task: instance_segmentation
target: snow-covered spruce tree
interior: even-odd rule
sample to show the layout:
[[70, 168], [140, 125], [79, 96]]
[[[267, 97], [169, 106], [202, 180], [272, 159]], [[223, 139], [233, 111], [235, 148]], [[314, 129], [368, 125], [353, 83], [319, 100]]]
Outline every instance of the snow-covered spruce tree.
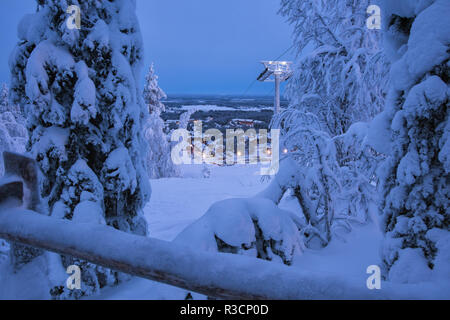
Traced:
[[298, 108], [305, 108], [310, 112], [316, 114], [324, 127], [332, 137], [345, 133], [354, 122], [367, 121], [380, 112], [384, 103], [384, 91], [386, 87], [386, 74], [387, 68], [379, 48], [380, 32], [376, 30], [370, 30], [366, 27], [367, 9], [372, 2], [368, 0], [281, 0], [281, 6], [280, 13], [288, 18], [289, 22], [294, 26], [294, 40], [296, 44], [297, 59], [294, 68], [294, 74], [287, 86], [286, 95], [292, 105]]
[[382, 253], [386, 277], [393, 281], [406, 283], [407, 282], [426, 281], [430, 276], [441, 274], [443, 279], [450, 280], [450, 231], [450, 123], [449, 119], [450, 33], [450, 2], [446, 0], [414, 1], [383, 1], [384, 33], [387, 53], [392, 61], [391, 76], [391, 84], [385, 111], [376, 117], [372, 125], [370, 141], [377, 150], [388, 155], [379, 171], [381, 181], [383, 224], [385, 235]]
[[147, 75], [143, 93], [145, 102], [148, 108], [150, 114], [144, 128], [144, 135], [149, 144], [149, 147], [147, 159], [147, 169], [150, 178], [156, 179], [160, 178], [178, 176], [179, 174], [171, 159], [171, 150], [168, 138], [165, 132], [165, 124], [160, 115], [165, 109], [165, 107], [161, 100], [167, 97], [163, 90], [158, 86], [158, 77], [155, 73], [153, 64], [152, 64]]
[[[289, 189], [298, 202], [307, 225], [299, 230], [304, 236], [306, 245], [314, 247], [326, 246], [332, 238], [334, 221], [337, 216], [336, 207], [337, 199], [341, 189], [339, 173], [340, 169], [336, 159], [336, 150], [334, 141], [327, 132], [321, 129], [321, 125], [317, 116], [291, 107], [286, 111], [271, 124], [281, 130], [283, 148], [289, 149], [288, 161], [280, 161], [281, 173], [284, 177], [277, 177], [275, 181], [279, 181], [282, 185], [282, 192], [278, 197], [277, 203]], [[291, 164], [293, 159], [296, 165]]]
[[370, 123], [362, 122], [357, 122], [350, 127], [345, 134], [334, 138], [341, 151], [340, 168], [340, 177], [342, 188], [339, 196], [340, 200], [337, 209], [340, 212], [347, 212], [351, 220], [360, 223], [364, 223], [370, 220], [377, 223], [379, 219], [378, 203], [379, 199], [376, 190], [376, 185], [379, 183], [376, 171], [380, 163], [383, 158], [383, 154], [378, 153], [370, 146], [368, 137], [369, 133]]
[[165, 111], [165, 105], [160, 101], [168, 97], [163, 90], [159, 87], [158, 80], [159, 77], [156, 74], [154, 68], [154, 63], [150, 67], [148, 72], [146, 76], [146, 80], [145, 85], [143, 91], [144, 101], [148, 107], [150, 114], [156, 114], [160, 115], [161, 113]]
[[[51, 216], [65, 219], [96, 223], [101, 222], [123, 231], [143, 235], [147, 235], [147, 226], [142, 214], [143, 205], [149, 200], [150, 188], [145, 167], [145, 157], [147, 149], [142, 133], [147, 113], [138, 84], [142, 55], [142, 41], [138, 22], [135, 16], [135, 0], [116, 0], [106, 1], [88, 0], [68, 2], [57, 0], [39, 0], [37, 12], [24, 17], [18, 28], [19, 43], [11, 55], [10, 64], [12, 83], [11, 89], [14, 102], [25, 106], [28, 118], [28, 130], [30, 135], [29, 150], [35, 157], [45, 178], [42, 184], [42, 197], [47, 201]], [[96, 292], [103, 286], [116, 283], [120, 277], [117, 273], [67, 256], [61, 256], [62, 265], [80, 264], [82, 271], [82, 289], [70, 292], [75, 297]], [[69, 3], [80, 7], [81, 21], [80, 30], [70, 24], [71, 14], [66, 13]], [[52, 293], [57, 299], [65, 296], [62, 282]]]

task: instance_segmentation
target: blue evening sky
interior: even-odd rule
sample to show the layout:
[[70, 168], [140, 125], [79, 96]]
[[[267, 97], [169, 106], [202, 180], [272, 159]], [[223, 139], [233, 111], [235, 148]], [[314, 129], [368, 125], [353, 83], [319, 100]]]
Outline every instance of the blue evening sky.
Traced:
[[[284, 18], [278, 15], [279, 0], [137, 0], [137, 11], [145, 46], [145, 69], [153, 61], [160, 80], [161, 87], [170, 94], [242, 94], [262, 70], [261, 60], [271, 60], [276, 58], [291, 46], [291, 27], [284, 22]], [[2, 48], [0, 52], [0, 82], [9, 82], [8, 58], [17, 40], [16, 30], [18, 22], [24, 14], [34, 12], [36, 7], [35, 0], [0, 0], [0, 24]], [[256, 82], [252, 87], [248, 94], [271, 94], [273, 84]], [[290, 53], [282, 57], [286, 59], [293, 58]]]

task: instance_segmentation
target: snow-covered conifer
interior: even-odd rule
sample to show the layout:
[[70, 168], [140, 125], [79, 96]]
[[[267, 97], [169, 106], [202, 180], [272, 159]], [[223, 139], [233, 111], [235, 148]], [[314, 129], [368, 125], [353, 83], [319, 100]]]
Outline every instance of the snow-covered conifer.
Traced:
[[[273, 126], [281, 129], [283, 147], [289, 152], [287, 156], [288, 161], [281, 161], [279, 175], [284, 176], [277, 178], [278, 183], [283, 184], [283, 191], [279, 198], [289, 189], [297, 199], [307, 225], [301, 231], [305, 237], [305, 244], [313, 246], [326, 246], [332, 238], [337, 199], [341, 190], [340, 169], [336, 157], [336, 150], [334, 141], [327, 132], [321, 129], [320, 121], [316, 115], [298, 110], [294, 108], [290, 108], [273, 122]], [[293, 159], [296, 165], [291, 164]]]
[[345, 134], [333, 138], [336, 145], [336, 149], [340, 150], [339, 169], [339, 176], [342, 187], [338, 202], [336, 203], [337, 217], [349, 219], [359, 223], [364, 223], [372, 220], [378, 220], [378, 211], [377, 206], [378, 198], [376, 190], [376, 186], [378, 182], [376, 171], [383, 156], [375, 151], [369, 144], [368, 138], [370, 123], [364, 122], [357, 122], [352, 125]]
[[152, 64], [146, 77], [146, 82], [144, 88], [144, 101], [148, 108], [150, 114], [144, 128], [144, 134], [149, 146], [147, 161], [147, 169], [150, 178], [156, 179], [160, 178], [178, 176], [179, 174], [177, 169], [174, 165], [171, 158], [171, 150], [169, 141], [165, 131], [165, 124], [160, 115], [165, 109], [165, 107], [161, 100], [167, 97], [163, 90], [158, 86], [158, 77], [155, 73], [153, 64]]
[[362, 122], [369, 120], [381, 110], [384, 101], [387, 79], [386, 75], [387, 65], [380, 49], [380, 40], [379, 31], [366, 28], [368, 1], [283, 0], [280, 12], [288, 18], [289, 22], [293, 25], [297, 55], [293, 75], [287, 86], [287, 97], [290, 102], [289, 109], [273, 119], [272, 125], [281, 129], [283, 143], [290, 155], [303, 169], [294, 192], [310, 225], [307, 240], [312, 236], [318, 236], [322, 245], [326, 245], [339, 228], [351, 230], [350, 219], [365, 223], [376, 210], [373, 183], [375, 179], [374, 172], [377, 165], [377, 155], [367, 144], [368, 125]]
[[166, 93], [159, 87], [158, 80], [159, 77], [156, 75], [153, 63], [150, 67], [148, 72], [146, 76], [146, 80], [143, 92], [144, 101], [148, 107], [151, 114], [155, 113], [160, 114], [165, 111], [165, 107], [161, 100], [167, 98]]
[[[125, 0], [98, 1], [94, 0], [74, 1], [80, 8], [81, 28], [70, 27], [68, 20], [71, 16], [67, 11], [69, 2], [56, 0], [39, 0], [37, 13], [24, 16], [18, 29], [20, 41], [11, 55], [10, 64], [12, 84], [11, 90], [14, 103], [24, 105], [27, 113], [30, 138], [28, 149], [35, 157], [45, 178], [42, 184], [42, 197], [47, 200], [51, 216], [95, 223], [101, 221], [117, 229], [142, 235], [147, 235], [147, 226], [141, 210], [150, 197], [150, 188], [145, 167], [145, 156], [147, 148], [142, 131], [147, 116], [147, 112], [138, 82], [143, 54], [141, 34], [135, 12], [135, 1]], [[117, 283], [118, 276], [115, 272], [84, 263], [81, 294], [91, 294], [106, 285]], [[74, 260], [66, 257], [62, 259], [65, 267]], [[56, 289], [55, 296], [64, 295]]]

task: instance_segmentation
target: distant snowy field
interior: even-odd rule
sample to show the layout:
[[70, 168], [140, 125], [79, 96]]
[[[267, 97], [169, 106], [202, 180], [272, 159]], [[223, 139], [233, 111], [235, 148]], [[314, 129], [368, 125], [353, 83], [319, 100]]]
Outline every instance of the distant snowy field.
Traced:
[[[252, 196], [261, 191], [267, 186], [269, 182], [262, 182], [258, 166], [211, 166], [211, 177], [206, 179], [202, 177], [202, 166], [190, 165], [182, 166], [183, 178], [167, 178], [155, 180], [151, 180], [152, 194], [150, 201], [145, 208], [145, 215], [149, 225], [149, 232], [151, 237], [163, 240], [172, 241], [182, 230], [202, 216], [214, 202], [231, 198], [243, 198]], [[182, 299], [186, 297], [187, 291], [151, 281], [136, 278], [115, 288], [106, 288], [100, 296], [89, 297], [91, 299]], [[198, 295], [193, 295], [197, 299], [205, 297]]]
[[[186, 111], [220, 111], [235, 111], [238, 109], [234, 107], [221, 106], [215, 105], [183, 105], [178, 108], [178, 109], [179, 110]], [[273, 110], [273, 107], [261, 106], [257, 107], [242, 107], [238, 108], [239, 111], [248, 112], [255, 111], [253, 112], [262, 111], [269, 111]], [[166, 112], [176, 112], [177, 110], [174, 109], [171, 109]]]
[[[255, 121], [255, 129], [268, 129], [273, 113], [273, 96], [267, 96], [245, 97], [221, 95], [209, 96], [185, 96], [171, 96], [166, 100], [164, 100], [165, 110], [161, 115], [164, 121], [168, 124], [170, 129], [177, 129], [176, 124], [179, 120], [181, 114], [187, 112], [192, 113], [190, 119], [203, 121], [205, 130], [212, 128], [222, 130], [220, 129], [234, 128], [235, 124], [232, 123], [233, 119], [245, 119]], [[286, 109], [288, 104], [286, 100], [281, 101], [282, 110]]]

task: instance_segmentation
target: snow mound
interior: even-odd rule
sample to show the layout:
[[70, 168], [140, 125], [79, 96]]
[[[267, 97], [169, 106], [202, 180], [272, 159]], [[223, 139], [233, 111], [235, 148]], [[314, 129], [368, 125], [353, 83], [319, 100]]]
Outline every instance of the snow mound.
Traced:
[[293, 262], [294, 258], [302, 253], [303, 245], [297, 225], [293, 220], [290, 212], [279, 209], [272, 200], [260, 198], [251, 198], [247, 199], [230, 199], [215, 203], [210, 208], [205, 215], [184, 230], [174, 241], [197, 249], [214, 252], [223, 252], [246, 255], [268, 260], [274, 260], [289, 265]]

